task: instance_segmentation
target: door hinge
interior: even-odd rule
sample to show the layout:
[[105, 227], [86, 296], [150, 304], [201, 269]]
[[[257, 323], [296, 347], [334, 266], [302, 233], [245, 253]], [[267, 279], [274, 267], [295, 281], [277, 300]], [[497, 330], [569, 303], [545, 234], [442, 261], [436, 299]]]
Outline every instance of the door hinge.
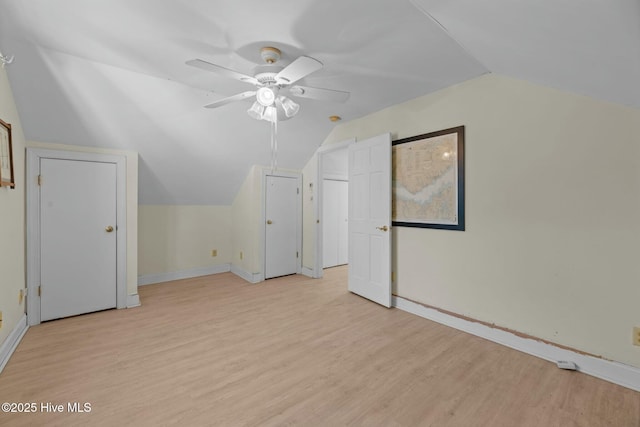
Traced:
[[296, 252], [296, 258], [299, 258], [299, 252]]
[[41, 296], [41, 286], [38, 286], [38, 296]]
[[299, 190], [301, 189], [297, 188], [297, 194], [299, 194]]
[[42, 175], [38, 175], [37, 180], [38, 187], [39, 186], [43, 185], [42, 184]]

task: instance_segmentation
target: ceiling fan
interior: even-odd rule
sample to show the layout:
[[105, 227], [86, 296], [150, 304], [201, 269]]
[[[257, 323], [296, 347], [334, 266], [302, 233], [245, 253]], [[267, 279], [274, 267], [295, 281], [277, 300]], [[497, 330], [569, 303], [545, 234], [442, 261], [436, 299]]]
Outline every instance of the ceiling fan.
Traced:
[[345, 102], [349, 97], [349, 92], [296, 85], [293, 84], [323, 67], [322, 62], [307, 56], [301, 56], [285, 67], [277, 65], [281, 57], [281, 51], [274, 47], [263, 47], [260, 52], [265, 64], [256, 67], [253, 77], [200, 59], [191, 59], [185, 64], [215, 73], [219, 75], [255, 85], [257, 89], [244, 92], [219, 100], [205, 106], [205, 108], [216, 108], [237, 101], [245, 100], [255, 97], [255, 101], [247, 112], [252, 118], [269, 121], [273, 123], [291, 118], [299, 112], [299, 105], [288, 96], [335, 102]]

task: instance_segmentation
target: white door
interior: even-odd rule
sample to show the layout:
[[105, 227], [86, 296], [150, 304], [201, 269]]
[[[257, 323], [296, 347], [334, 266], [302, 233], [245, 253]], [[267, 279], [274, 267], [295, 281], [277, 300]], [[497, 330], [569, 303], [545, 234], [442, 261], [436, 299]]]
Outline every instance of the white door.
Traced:
[[391, 306], [391, 181], [391, 141], [390, 134], [384, 134], [349, 146], [349, 272], [348, 287], [350, 291], [387, 307]]
[[41, 261], [41, 303], [40, 308], [42, 321], [107, 309], [116, 307], [117, 291], [116, 276], [117, 272], [116, 255], [116, 164], [111, 163], [41, 158], [40, 163], [40, 173], [43, 182], [40, 187]]
[[323, 214], [322, 218], [323, 222], [323, 266], [324, 268], [347, 264], [348, 262], [348, 181], [342, 181], [325, 179], [323, 181], [322, 194]]
[[298, 273], [299, 255], [298, 241], [300, 234], [298, 216], [300, 211], [299, 204], [299, 178], [292, 177], [266, 175], [265, 204], [265, 215], [266, 219], [265, 234], [265, 279]]

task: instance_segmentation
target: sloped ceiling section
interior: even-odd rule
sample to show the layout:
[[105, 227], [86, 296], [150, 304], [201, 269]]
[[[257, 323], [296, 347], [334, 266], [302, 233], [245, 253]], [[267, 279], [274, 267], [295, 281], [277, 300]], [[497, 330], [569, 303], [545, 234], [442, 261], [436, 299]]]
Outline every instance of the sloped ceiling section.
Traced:
[[55, 0], [32, 0], [28, 2], [1, 0], [0, 49], [17, 57], [7, 70], [28, 140], [132, 150], [140, 152], [140, 204], [230, 204], [252, 164], [270, 164], [270, 136], [268, 122], [252, 120], [245, 112], [252, 103], [245, 101], [210, 110], [201, 106], [254, 87], [241, 82], [233, 81], [184, 65], [187, 60], [198, 58], [251, 75], [260, 62], [259, 48], [273, 45], [283, 51], [283, 66], [304, 54], [320, 60], [325, 68], [307, 77], [301, 84], [352, 92], [344, 105], [298, 98], [302, 110], [295, 118], [279, 124], [278, 167], [301, 169], [334, 125], [327, 118], [335, 114], [349, 120], [486, 73], [486, 69], [460, 47], [439, 25], [423, 15], [408, 1], [332, 0], [271, 1], [151, 0]]
[[640, 0], [491, 0], [487, 1], [465, 0], [411, 0], [416, 7], [438, 22], [477, 59], [492, 72], [510, 76], [567, 91], [640, 109]]
[[187, 60], [198, 58], [251, 75], [260, 62], [259, 48], [272, 45], [283, 50], [282, 66], [304, 54], [324, 62], [324, 68], [304, 79], [300, 84], [352, 92], [345, 104], [298, 99], [302, 109], [295, 118], [279, 124], [279, 167], [301, 169], [332, 128], [327, 116], [335, 114], [349, 120], [487, 73], [494, 72], [640, 109], [640, 2], [636, 0], [489, 0], [485, 1], [465, 0], [251, 0], [239, 1], [205, 0], [28, 0], [0, 0], [0, 51], [17, 57], [7, 70], [27, 138], [33, 140], [139, 151], [140, 155], [140, 202], [146, 204], [230, 204], [252, 164], [269, 164], [269, 123], [255, 121], [246, 114], [249, 100], [210, 110], [201, 106], [254, 87], [184, 65]]

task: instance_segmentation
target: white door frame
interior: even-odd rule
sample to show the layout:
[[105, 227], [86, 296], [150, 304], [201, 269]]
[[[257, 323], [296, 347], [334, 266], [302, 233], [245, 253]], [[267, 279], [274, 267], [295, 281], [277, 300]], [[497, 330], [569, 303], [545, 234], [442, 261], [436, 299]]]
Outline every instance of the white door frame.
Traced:
[[[315, 201], [316, 199], [315, 209], [316, 225], [313, 230], [315, 242], [315, 256], [313, 272], [312, 278], [319, 278], [323, 277], [323, 180], [327, 177], [324, 170], [324, 156], [335, 151], [346, 149], [352, 144], [356, 142], [356, 137], [339, 143], [333, 144], [326, 146], [321, 146], [317, 151], [317, 161], [316, 188]], [[348, 175], [346, 179], [348, 182]]]
[[40, 265], [40, 203], [38, 179], [40, 162], [42, 158], [53, 159], [112, 163], [116, 164], [116, 201], [117, 205], [116, 210], [116, 265], [117, 309], [127, 308], [126, 257], [126, 238], [127, 234], [126, 219], [126, 158], [122, 156], [106, 154], [34, 148], [28, 147], [26, 151], [26, 235], [27, 292], [27, 320], [29, 325], [36, 325], [41, 322], [40, 311], [40, 298], [38, 291], [41, 276]]
[[260, 276], [260, 281], [264, 281], [266, 274], [266, 207], [267, 185], [267, 176], [272, 176], [290, 178], [296, 179], [298, 191], [296, 205], [297, 205], [296, 226], [296, 249], [298, 253], [298, 257], [296, 261], [296, 273], [299, 274], [302, 272], [302, 174], [297, 172], [280, 171], [278, 170], [272, 172], [271, 169], [262, 169], [261, 219], [260, 236], [261, 234], [262, 262], [262, 272]]

